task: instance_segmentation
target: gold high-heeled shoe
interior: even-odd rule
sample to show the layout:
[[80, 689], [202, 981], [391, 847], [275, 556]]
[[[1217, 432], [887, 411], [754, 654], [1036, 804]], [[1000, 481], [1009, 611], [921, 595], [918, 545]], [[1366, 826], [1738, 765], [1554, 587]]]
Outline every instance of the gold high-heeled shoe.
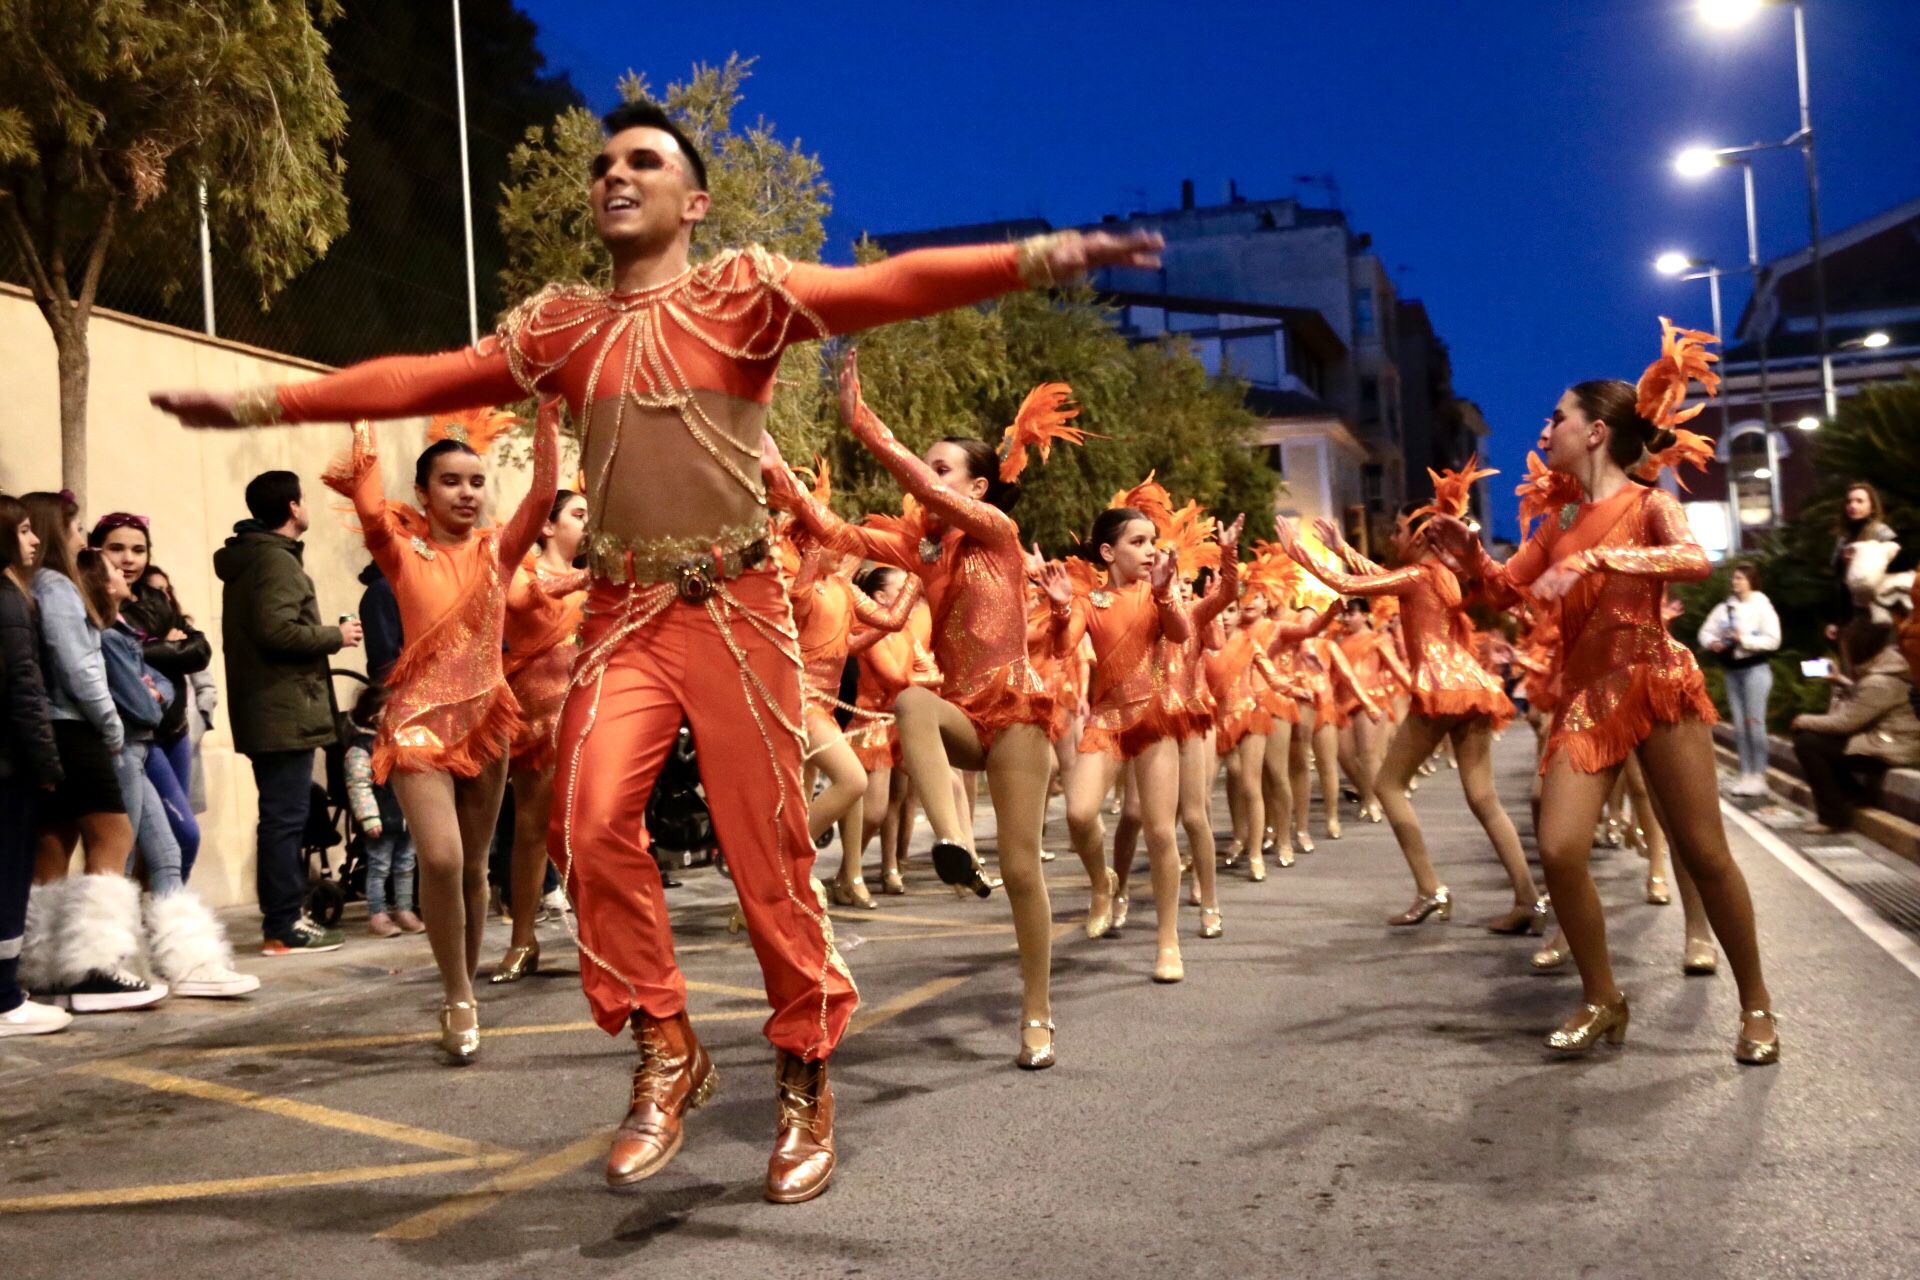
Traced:
[[1334, 840], [1342, 839], [1342, 829], [1340, 819], [1336, 816], [1329, 816], [1326, 821], [1326, 827], [1328, 838]]
[[1441, 921], [1448, 921], [1451, 917], [1453, 904], [1448, 887], [1442, 884], [1433, 895], [1418, 895], [1407, 911], [1389, 918], [1387, 923], [1392, 926], [1413, 926], [1422, 923], [1431, 915], [1437, 915]]
[[1525, 934], [1540, 935], [1544, 933], [1548, 909], [1547, 899], [1542, 897], [1529, 904], [1516, 906], [1507, 912], [1486, 922], [1488, 932], [1509, 936], [1517, 936]]
[[863, 879], [855, 879], [848, 885], [843, 884], [837, 879], [829, 883], [830, 898], [834, 905], [853, 907], [868, 910], [877, 910], [877, 904], [866, 887]]
[[1683, 974], [1690, 976], [1705, 976], [1714, 974], [1717, 970], [1717, 955], [1714, 945], [1711, 941], [1697, 940], [1688, 940], [1684, 949], [1682, 966]]
[[1240, 841], [1236, 840], [1230, 844], [1221, 866], [1229, 869], [1236, 867], [1244, 854], [1244, 847]]
[[1565, 965], [1570, 958], [1570, 950], [1563, 941], [1541, 947], [1530, 959], [1531, 967], [1542, 972], [1559, 968]]
[[1743, 1019], [1764, 1018], [1774, 1030], [1773, 1038], [1766, 1041], [1755, 1041], [1745, 1034], [1744, 1024], [1737, 1038], [1734, 1054], [1735, 1060], [1742, 1065], [1764, 1066], [1777, 1064], [1780, 1057], [1780, 1042], [1776, 1015], [1768, 1010], [1751, 1010], [1743, 1013]]
[[1084, 930], [1087, 938], [1096, 939], [1106, 936], [1115, 926], [1113, 911], [1114, 898], [1117, 891], [1117, 877], [1109, 867], [1106, 871], [1106, 883], [1103, 889], [1093, 891]]
[[1055, 1065], [1056, 1057], [1053, 1036], [1055, 1025], [1051, 1019], [1029, 1019], [1023, 1022], [1023, 1034], [1026, 1029], [1042, 1029], [1048, 1032], [1048, 1044], [1038, 1049], [1030, 1048], [1023, 1042], [1016, 1059], [1016, 1066], [1025, 1070], [1043, 1070]]
[[1645, 900], [1651, 905], [1670, 905], [1672, 898], [1665, 877], [1656, 875], [1648, 875], [1645, 888]]
[[1546, 1037], [1544, 1043], [1547, 1049], [1563, 1056], [1575, 1056], [1587, 1054], [1603, 1039], [1615, 1046], [1623, 1044], [1630, 1017], [1627, 999], [1623, 993], [1616, 1002], [1604, 1005], [1585, 1004], [1574, 1025], [1557, 1028]]
[[1112, 928], [1115, 932], [1123, 928], [1128, 920], [1129, 900], [1127, 890], [1118, 887], [1117, 876], [1114, 881], [1116, 887], [1114, 891], [1112, 902]]
[[1259, 883], [1264, 882], [1267, 877], [1264, 850], [1253, 856], [1249, 863], [1249, 877], [1252, 882]]
[[1184, 966], [1178, 947], [1163, 949], [1159, 954], [1152, 973], [1152, 981], [1161, 984], [1172, 984], [1181, 982], [1184, 977]]
[[1203, 908], [1201, 912], [1201, 923], [1198, 936], [1203, 939], [1214, 939], [1223, 936], [1223, 924], [1221, 912], [1218, 908]]
[[[480, 1042], [477, 1006], [472, 1000], [444, 1003], [439, 1013], [440, 1035], [439, 1046], [451, 1065], [467, 1065], [477, 1058]], [[453, 1026], [454, 1014], [459, 1011], [471, 1013], [474, 1024], [469, 1028], [457, 1028]]]
[[883, 880], [883, 893], [892, 896], [904, 896], [907, 891], [902, 874], [898, 870], [885, 873]]
[[1301, 829], [1295, 833], [1294, 842], [1300, 854], [1310, 854], [1315, 852], [1315, 846], [1306, 829]]
[[506, 984], [516, 982], [537, 971], [540, 958], [540, 947], [537, 941], [529, 945], [510, 947], [488, 981], [493, 984]]

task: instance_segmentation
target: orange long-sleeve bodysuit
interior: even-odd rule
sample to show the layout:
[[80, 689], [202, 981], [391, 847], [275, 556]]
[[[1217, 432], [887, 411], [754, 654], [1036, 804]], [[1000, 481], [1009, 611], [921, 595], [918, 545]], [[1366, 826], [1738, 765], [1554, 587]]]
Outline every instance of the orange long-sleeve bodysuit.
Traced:
[[1398, 596], [1412, 682], [1411, 697], [1416, 713], [1434, 719], [1487, 714], [1503, 725], [1514, 713], [1499, 680], [1490, 674], [1462, 640], [1462, 591], [1453, 573], [1435, 560], [1424, 560], [1396, 570], [1363, 575], [1347, 574], [1316, 564], [1311, 570], [1334, 590], [1348, 596]]
[[1179, 643], [1163, 638], [1155, 648], [1154, 659], [1164, 671], [1161, 713], [1168, 724], [1176, 726], [1174, 736], [1181, 738], [1203, 737], [1216, 730], [1220, 705], [1210, 687], [1207, 672], [1207, 656], [1222, 649], [1226, 641], [1217, 620], [1221, 612], [1238, 598], [1239, 568], [1237, 561], [1225, 563], [1204, 597], [1191, 607], [1188, 637]]
[[578, 651], [577, 639], [589, 577], [583, 569], [551, 574], [540, 567], [535, 553], [531, 553], [515, 572], [508, 590], [504, 637], [504, 674], [521, 707], [524, 725], [512, 744], [512, 767], [540, 773], [552, 765], [554, 730], [567, 693], [572, 663]]
[[1560, 602], [1561, 657], [1559, 698], [1541, 771], [1561, 749], [1574, 769], [1592, 774], [1618, 765], [1659, 724], [1697, 718], [1711, 724], [1717, 717], [1693, 654], [1668, 633], [1662, 616], [1667, 582], [1701, 580], [1712, 571], [1704, 551], [1694, 541], [1679, 502], [1663, 491], [1630, 484], [1601, 501], [1580, 504], [1569, 525], [1544, 519], [1513, 558], [1501, 566], [1480, 550], [1476, 567], [1495, 595], [1509, 600], [1552, 566], [1571, 560], [1585, 575]]
[[373, 748], [374, 779], [383, 783], [395, 768], [405, 772], [446, 772], [471, 778], [506, 751], [523, 728], [521, 707], [503, 672], [502, 648], [507, 602], [508, 566], [517, 566], [531, 546], [556, 493], [557, 425], [548, 417], [536, 430], [533, 485], [505, 527], [475, 529], [459, 544], [433, 540], [427, 518], [414, 508], [389, 504], [382, 491], [377, 448], [369, 424], [356, 423], [350, 453], [326, 471], [323, 482], [352, 500], [367, 549], [393, 587], [406, 642], [386, 681], [393, 692]]
[[594, 580], [580, 637], [582, 651], [559, 725], [552, 843], [579, 908], [583, 984], [598, 1024], [617, 1034], [635, 1011], [670, 1018], [686, 1007], [659, 875], [645, 836], [644, 807], [684, 718], [692, 724], [718, 840], [725, 849], [773, 1010], [764, 1030], [774, 1044], [810, 1061], [828, 1056], [858, 1004], [814, 881], [801, 785], [801, 676], [788, 599], [778, 574], [764, 562], [765, 498], [758, 462], [778, 360], [787, 345], [984, 301], [1021, 287], [1019, 246], [1007, 244], [917, 251], [853, 269], [796, 264], [758, 248], [728, 251], [651, 289], [611, 294], [582, 285], [552, 286], [515, 308], [496, 335], [458, 353], [377, 360], [311, 382], [274, 388], [268, 415], [298, 422], [405, 416], [503, 402], [537, 391], [563, 394], [581, 431], [591, 522], [586, 549]]
[[[866, 527], [845, 522], [786, 475], [772, 497], [776, 505], [791, 510], [802, 526], [829, 548], [902, 568], [918, 578], [932, 611], [934, 630], [932, 649], [942, 675], [942, 696], [967, 715], [985, 750], [997, 734], [1015, 724], [1049, 725], [1054, 701], [1030, 663], [1027, 647], [1025, 562], [1015, 521], [994, 506], [946, 489], [920, 459], [904, 448], [878, 419], [867, 413], [851, 429], [919, 504], [914, 515], [897, 527]], [[936, 537], [927, 513], [937, 514], [941, 527]]]
[[1101, 587], [1086, 593], [1076, 592], [1059, 646], [1062, 652], [1074, 652], [1083, 636], [1091, 641], [1096, 662], [1089, 695], [1090, 717], [1078, 748], [1081, 754], [1107, 752], [1129, 760], [1160, 738], [1179, 735], [1181, 725], [1165, 713], [1169, 704], [1166, 665], [1154, 661], [1154, 649], [1163, 641], [1180, 646], [1193, 634], [1189, 613], [1172, 594], [1158, 599], [1144, 578], [1124, 588]]
[[881, 606], [844, 575], [838, 572], [791, 593], [799, 646], [805, 673], [809, 715], [822, 714], [831, 720], [838, 698], [855, 625], [883, 632], [900, 632], [919, 599], [919, 583], [911, 578], [891, 607]]

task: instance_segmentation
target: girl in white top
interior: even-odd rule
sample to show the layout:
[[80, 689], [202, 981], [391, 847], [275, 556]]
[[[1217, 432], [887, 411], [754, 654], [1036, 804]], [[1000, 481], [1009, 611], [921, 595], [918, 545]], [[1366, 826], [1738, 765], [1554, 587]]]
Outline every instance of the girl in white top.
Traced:
[[1781, 645], [1781, 627], [1776, 609], [1758, 587], [1758, 577], [1751, 563], [1742, 562], [1733, 567], [1731, 596], [1710, 611], [1698, 634], [1699, 647], [1716, 655], [1725, 668], [1727, 698], [1736, 738], [1741, 777], [1732, 786], [1733, 794], [1745, 796], [1767, 795], [1765, 777], [1768, 755], [1766, 716], [1772, 684], [1770, 657]]

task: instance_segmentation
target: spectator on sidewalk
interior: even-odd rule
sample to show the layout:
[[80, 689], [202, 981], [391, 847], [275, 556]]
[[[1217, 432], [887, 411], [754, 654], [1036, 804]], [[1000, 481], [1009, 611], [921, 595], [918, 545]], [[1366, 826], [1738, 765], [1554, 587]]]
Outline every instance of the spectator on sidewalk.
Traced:
[[1834, 579], [1832, 615], [1826, 634], [1829, 640], [1838, 640], [1840, 629], [1860, 611], [1854, 593], [1849, 589], [1848, 578], [1854, 545], [1864, 542], [1897, 543], [1898, 535], [1884, 520], [1881, 499], [1875, 486], [1862, 480], [1849, 485], [1845, 493], [1841, 516], [1835, 525], [1835, 542], [1830, 565]]
[[132, 595], [119, 609], [119, 619], [140, 643], [142, 661], [160, 672], [171, 689], [161, 721], [153, 727], [150, 744], [144, 751], [146, 772], [161, 803], [161, 812], [181, 853], [181, 879], [190, 875], [200, 845], [200, 832], [188, 796], [192, 743], [188, 728], [188, 687], [191, 676], [209, 666], [212, 652], [207, 640], [180, 611], [171, 596], [150, 584], [151, 531], [147, 517], [118, 511], [98, 520], [87, 541], [127, 583]]
[[[103, 1013], [152, 1005], [167, 996], [166, 984], [148, 981], [138, 886], [124, 876], [134, 837], [114, 763], [124, 748], [124, 729], [108, 689], [102, 647], [103, 620], [98, 603], [83, 592], [77, 560], [85, 545], [77, 503], [67, 494], [35, 492], [22, 498], [39, 545], [32, 587], [43, 626], [43, 669], [62, 779], [41, 811], [34, 883], [29, 899], [22, 955], [22, 981], [28, 989], [51, 996], [76, 1013]], [[73, 852], [84, 842], [84, 875], [69, 875]]]
[[416, 853], [400, 807], [389, 785], [373, 781], [372, 760], [374, 742], [390, 693], [386, 686], [372, 682], [359, 694], [350, 718], [352, 734], [345, 756], [346, 786], [353, 815], [365, 839], [365, 895], [369, 913], [368, 932], [377, 938], [424, 932], [424, 924], [415, 911]]
[[323, 625], [312, 581], [304, 571], [302, 536], [309, 527], [299, 478], [289, 471], [268, 471], [249, 481], [244, 496], [251, 517], [236, 524], [232, 535], [214, 556], [214, 568], [223, 585], [223, 648], [228, 681], [229, 720], [236, 750], [249, 757], [259, 793], [255, 881], [263, 919], [264, 955], [327, 951], [341, 947], [344, 935], [311, 921], [301, 910], [309, 882], [301, 846], [310, 806], [315, 750], [337, 741], [336, 713], [327, 656], [361, 642], [360, 624], [350, 618], [338, 626]]
[[1733, 566], [1730, 596], [1710, 611], [1697, 636], [1700, 647], [1714, 655], [1724, 669], [1726, 694], [1736, 739], [1740, 773], [1731, 790], [1736, 796], [1763, 796], [1768, 793], [1765, 778], [1768, 761], [1767, 713], [1773, 681], [1770, 659], [1782, 642], [1779, 616], [1766, 595], [1759, 591], [1758, 573], [1750, 563], [1742, 562]]
[[357, 579], [366, 587], [359, 600], [358, 617], [364, 630], [366, 674], [371, 683], [384, 684], [398, 658], [404, 642], [403, 626], [396, 598], [391, 585], [376, 562], [368, 562]]
[[0, 1037], [48, 1034], [63, 1030], [72, 1020], [65, 1010], [28, 999], [18, 978], [27, 906], [34, 869], [38, 809], [62, 778], [39, 658], [42, 642], [37, 609], [31, 594], [31, 567], [38, 545], [24, 506], [12, 496], [0, 495], [0, 704], [5, 716], [0, 722]]
[[1799, 715], [1792, 723], [1794, 750], [1813, 795], [1817, 821], [1807, 829], [1814, 834], [1832, 834], [1850, 828], [1857, 807], [1874, 802], [1887, 769], [1920, 764], [1920, 723], [1908, 698], [1914, 687], [1908, 663], [1895, 644], [1891, 624], [1858, 619], [1841, 634], [1843, 673], [1833, 678], [1832, 704], [1825, 715]]
[[[185, 752], [177, 754], [169, 747], [169, 762], [186, 787], [186, 813], [193, 817], [197, 834], [197, 815], [206, 812], [204, 771], [201, 759], [201, 740], [212, 727], [213, 715], [219, 704], [219, 692], [208, 665], [190, 673], [179, 683], [185, 708]], [[169, 576], [159, 566], [150, 564], [141, 581], [140, 587], [161, 593], [188, 633], [197, 635], [191, 620], [180, 607]], [[183, 874], [190, 876], [195, 854], [183, 839]], [[147, 660], [153, 661], [150, 645]], [[169, 815], [174, 811], [169, 801]]]

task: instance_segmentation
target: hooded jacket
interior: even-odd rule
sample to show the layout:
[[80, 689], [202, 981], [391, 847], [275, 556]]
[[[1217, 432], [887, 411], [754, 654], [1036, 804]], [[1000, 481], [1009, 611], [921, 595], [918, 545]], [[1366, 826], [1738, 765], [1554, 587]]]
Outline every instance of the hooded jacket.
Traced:
[[336, 710], [326, 658], [344, 647], [340, 628], [322, 624], [313, 585], [302, 564], [303, 544], [249, 519], [235, 524], [234, 533], [213, 556], [215, 572], [223, 583], [222, 626], [229, 720], [236, 750], [248, 755], [323, 747], [337, 741]]

